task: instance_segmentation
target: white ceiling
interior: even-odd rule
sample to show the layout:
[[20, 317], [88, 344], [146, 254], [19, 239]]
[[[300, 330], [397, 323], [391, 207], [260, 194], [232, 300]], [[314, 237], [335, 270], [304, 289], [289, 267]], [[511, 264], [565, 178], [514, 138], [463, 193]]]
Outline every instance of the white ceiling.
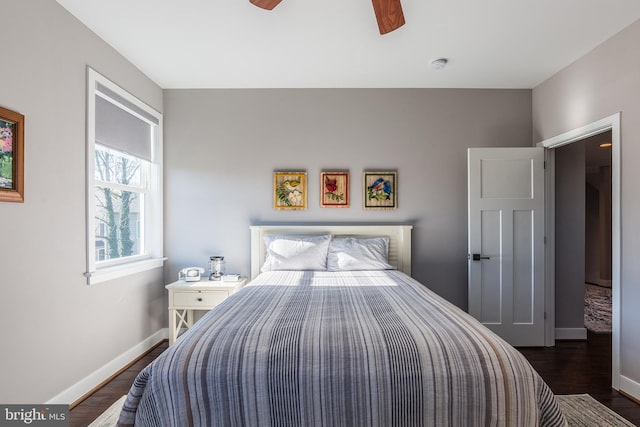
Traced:
[[[383, 36], [379, 35], [371, 0], [283, 0], [272, 12], [260, 9], [246, 0], [56, 0], [64, 7], [127, 58], [163, 88], [303, 88], [388, 87], [532, 88], [580, 57], [640, 17], [640, 0], [401, 0], [407, 24], [397, 30]], [[443, 70], [431, 70], [430, 61], [438, 57], [447, 57], [450, 64]]]

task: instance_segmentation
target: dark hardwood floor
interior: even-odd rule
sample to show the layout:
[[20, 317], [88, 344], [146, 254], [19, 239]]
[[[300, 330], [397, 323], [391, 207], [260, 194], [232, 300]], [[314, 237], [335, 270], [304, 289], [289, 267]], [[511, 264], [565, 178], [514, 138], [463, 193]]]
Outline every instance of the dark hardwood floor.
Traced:
[[165, 340], [158, 345], [128, 368], [92, 394], [73, 408], [70, 412], [70, 427], [86, 427], [100, 415], [104, 411], [121, 397], [127, 394], [137, 374], [163, 352], [168, 348], [168, 341]]
[[[549, 385], [555, 394], [580, 394], [587, 393], [631, 422], [640, 426], [640, 405], [611, 389], [611, 334], [597, 334], [589, 332], [588, 341], [559, 341], [554, 348], [523, 348], [519, 349]], [[114, 402], [127, 393], [136, 375], [149, 363], [168, 347], [168, 343], [165, 341], [115, 378], [72, 409], [70, 413], [70, 427], [87, 426]]]
[[640, 426], [640, 405], [611, 388], [611, 334], [601, 333], [595, 333], [588, 331], [588, 339], [584, 341], [558, 341], [554, 348], [518, 348], [539, 373], [555, 394], [588, 394], [600, 402], [636, 425]]

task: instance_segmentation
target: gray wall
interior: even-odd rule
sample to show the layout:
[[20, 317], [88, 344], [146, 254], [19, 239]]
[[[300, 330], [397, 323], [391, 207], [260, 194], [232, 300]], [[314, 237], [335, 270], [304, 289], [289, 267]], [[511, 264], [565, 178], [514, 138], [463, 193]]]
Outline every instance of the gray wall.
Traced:
[[585, 202], [586, 208], [585, 229], [585, 282], [611, 287], [611, 244], [611, 230], [612, 226], [611, 219], [612, 194], [611, 183], [611, 148], [601, 148], [600, 144], [604, 142], [611, 142], [612, 134], [608, 131], [586, 139], [583, 143], [586, 147], [586, 187]]
[[585, 219], [585, 282], [599, 284], [600, 282], [600, 265], [599, 230], [600, 224], [599, 201], [599, 192], [596, 187], [587, 182], [585, 196], [586, 215]]
[[640, 170], [637, 165], [640, 154], [640, 90], [640, 20], [636, 22], [588, 54], [537, 87], [533, 91], [533, 132], [535, 141], [540, 141], [596, 121], [617, 112], [621, 112], [621, 226], [622, 230], [621, 271], [621, 373], [637, 385], [640, 381], [640, 337], [637, 327], [640, 322], [640, 312], [637, 307], [640, 296], [640, 265], [637, 261], [640, 250], [640, 220], [640, 199], [637, 194], [637, 184], [640, 180]]
[[[209, 255], [223, 254], [227, 261], [227, 271], [249, 275], [249, 225], [259, 223], [292, 222], [413, 223], [413, 273], [418, 280], [462, 308], [467, 308], [467, 182], [466, 151], [468, 147], [531, 146], [531, 90], [363, 89], [307, 90], [278, 89], [274, 90], [165, 90], [165, 247], [169, 260], [168, 277], [175, 277], [179, 268], [192, 265], [206, 267]], [[398, 208], [394, 211], [366, 211], [362, 210], [361, 175], [364, 168], [398, 169]], [[277, 169], [305, 169], [308, 174], [309, 190], [308, 211], [275, 211], [272, 206], [272, 172]], [[319, 172], [332, 168], [350, 170], [352, 199], [350, 209], [319, 208]]]
[[0, 72], [0, 105], [25, 115], [25, 203], [0, 203], [0, 211], [2, 251], [0, 255], [0, 322], [3, 331], [0, 358], [0, 403], [39, 403], [50, 399], [165, 326], [166, 311], [161, 269], [122, 280], [87, 287], [83, 274], [85, 270], [85, 124], [86, 66], [90, 65], [161, 111], [162, 107], [162, 90], [52, 0], [0, 0], [4, 19], [0, 29], [4, 58]]
[[586, 215], [585, 207], [586, 203], [585, 186], [585, 148], [583, 143], [576, 143], [563, 146], [557, 149], [555, 153], [556, 172], [555, 179], [556, 202], [555, 209], [556, 213], [555, 220], [556, 233], [555, 237], [556, 271], [556, 328], [584, 328], [585, 245]]

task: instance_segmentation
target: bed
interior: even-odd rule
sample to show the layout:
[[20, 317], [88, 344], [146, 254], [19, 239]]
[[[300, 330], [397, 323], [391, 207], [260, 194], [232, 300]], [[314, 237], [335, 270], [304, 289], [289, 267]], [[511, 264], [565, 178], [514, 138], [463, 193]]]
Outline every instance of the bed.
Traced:
[[136, 377], [125, 402], [119, 420], [119, 426], [551, 426], [567, 425], [551, 391], [519, 352], [468, 315], [411, 278], [411, 226], [251, 226], [251, 282], [208, 313]]

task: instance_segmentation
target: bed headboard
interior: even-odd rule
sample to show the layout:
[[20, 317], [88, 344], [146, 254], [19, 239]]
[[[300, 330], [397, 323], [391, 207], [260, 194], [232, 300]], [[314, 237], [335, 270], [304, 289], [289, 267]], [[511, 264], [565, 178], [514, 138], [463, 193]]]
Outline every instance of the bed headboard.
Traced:
[[264, 242], [264, 236], [270, 234], [277, 234], [281, 235], [290, 234], [304, 235], [325, 234], [330, 234], [337, 236], [370, 237], [389, 236], [389, 263], [408, 275], [411, 275], [411, 225], [294, 225], [269, 225], [251, 226], [251, 279], [255, 278], [260, 272], [260, 268], [265, 263], [266, 249]]

